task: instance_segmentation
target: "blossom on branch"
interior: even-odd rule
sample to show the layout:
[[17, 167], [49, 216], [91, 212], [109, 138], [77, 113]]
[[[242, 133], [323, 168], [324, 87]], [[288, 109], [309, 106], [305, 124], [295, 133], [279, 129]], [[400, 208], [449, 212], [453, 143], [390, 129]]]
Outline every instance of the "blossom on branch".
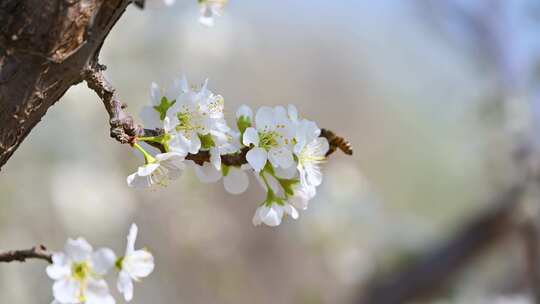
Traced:
[[137, 226], [132, 223], [127, 239], [127, 247], [124, 256], [117, 258], [112, 249], [104, 248], [94, 251], [91, 245], [83, 238], [67, 239], [63, 252], [57, 252], [52, 254], [52, 264], [46, 268], [47, 275], [55, 281], [53, 285], [54, 304], [115, 304], [115, 299], [111, 296], [107, 283], [104, 278], [115, 265], [119, 273], [117, 285], [119, 291], [123, 294], [126, 301], [130, 301], [133, 296], [133, 280], [138, 281], [142, 278], [147, 276], [154, 270], [154, 260], [152, 254], [145, 250], [135, 250], [134, 246], [137, 233]]
[[138, 231], [136, 224], [132, 224], [127, 239], [127, 245], [125, 255], [117, 260], [116, 265], [120, 270], [117, 285], [118, 290], [123, 294], [126, 301], [131, 301], [133, 297], [133, 281], [137, 282], [141, 279], [148, 276], [154, 270], [154, 259], [151, 253], [144, 249], [135, 250], [134, 246]]
[[85, 303], [88, 304], [115, 304], [114, 298], [110, 295], [107, 284], [103, 277], [113, 266], [116, 258], [114, 252], [107, 248], [100, 249], [94, 252], [91, 245], [83, 238], [77, 239], [68, 239], [65, 245], [64, 252], [54, 253], [52, 257], [53, 264], [47, 267], [46, 271], [49, 277], [56, 281], [53, 285], [53, 293], [56, 303], [65, 304]]
[[[266, 192], [266, 198], [256, 210], [253, 220], [253, 225], [279, 226], [286, 215], [296, 220], [299, 216], [298, 210], [306, 210], [309, 202], [316, 195], [316, 189], [322, 182], [322, 174], [320, 166], [326, 159], [327, 155], [335, 150], [334, 143], [330, 144], [325, 134], [332, 133], [325, 130], [324, 135], [315, 122], [300, 117], [295, 106], [260, 107], [254, 114], [250, 107], [242, 104], [236, 112], [236, 125], [230, 128], [225, 118], [225, 99], [209, 90], [207, 80], [199, 87], [189, 85], [185, 77], [175, 81], [166, 91], [159, 90], [157, 85], [152, 84], [151, 95], [151, 106], [145, 107], [153, 111], [154, 120], [164, 127], [152, 130], [154, 136], [138, 136], [132, 145], [144, 155], [145, 163], [136, 172], [128, 177], [128, 184], [133, 187], [149, 187], [153, 185], [167, 185], [169, 180], [177, 178], [186, 166], [194, 168], [197, 177], [204, 183], [213, 183], [223, 179], [224, 189], [233, 194], [240, 194], [248, 188], [249, 182], [248, 172], [252, 172]], [[135, 142], [144, 142], [160, 149], [161, 153], [152, 155]], [[144, 114], [148, 118], [148, 109]]]

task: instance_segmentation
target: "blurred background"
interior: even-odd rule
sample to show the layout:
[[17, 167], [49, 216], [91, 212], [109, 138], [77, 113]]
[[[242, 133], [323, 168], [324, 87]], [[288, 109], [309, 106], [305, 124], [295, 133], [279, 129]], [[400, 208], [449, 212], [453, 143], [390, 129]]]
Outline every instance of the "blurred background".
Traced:
[[[297, 221], [287, 219], [279, 228], [253, 227], [250, 220], [263, 195], [253, 178], [248, 192], [236, 197], [225, 192], [221, 183], [202, 185], [190, 170], [169, 187], [152, 191], [138, 191], [128, 188], [124, 179], [139, 165], [139, 159], [127, 145], [121, 145], [110, 138], [107, 116], [99, 98], [83, 84], [73, 88], [51, 109], [0, 173], [0, 249], [23, 249], [42, 243], [52, 250], [61, 250], [67, 237], [83, 236], [96, 247], [108, 246], [122, 253], [129, 224], [136, 222], [139, 227], [138, 245], [148, 247], [156, 257], [156, 271], [135, 288], [134, 303], [351, 303], [374, 277], [384, 274], [444, 241], [476, 214], [490, 208], [491, 200], [517, 179], [511, 155], [518, 137], [535, 126], [539, 88], [537, 79], [540, 59], [540, 2], [533, 0], [490, 0], [480, 1], [395, 0], [373, 1], [349, 0], [231, 1], [213, 29], [199, 25], [197, 1], [180, 0], [170, 9], [156, 0], [143, 11], [131, 6], [107, 39], [100, 57], [109, 77], [134, 117], [148, 101], [151, 81], [165, 86], [184, 72], [194, 85], [209, 77], [211, 90], [224, 96], [229, 119], [241, 103], [252, 106], [296, 104], [302, 115], [350, 140], [356, 153], [351, 158], [336, 152], [324, 166], [324, 181], [315, 199]], [[446, 292], [424, 303], [533, 303], [523, 282], [527, 266], [519, 238], [509, 237], [458, 274]], [[52, 298], [51, 283], [41, 261], [0, 265], [0, 303], [49, 303]]]

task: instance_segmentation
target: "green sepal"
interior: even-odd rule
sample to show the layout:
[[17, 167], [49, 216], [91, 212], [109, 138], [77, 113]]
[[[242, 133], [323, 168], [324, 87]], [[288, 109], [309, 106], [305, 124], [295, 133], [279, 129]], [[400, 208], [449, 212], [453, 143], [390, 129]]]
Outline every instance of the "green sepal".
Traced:
[[222, 174], [224, 177], [228, 175], [230, 170], [230, 166], [229, 166], [222, 164], [221, 168]]
[[282, 179], [278, 178], [277, 180], [283, 189], [286, 195], [292, 196], [294, 193], [293, 186], [299, 183], [299, 180], [297, 179]]
[[175, 100], [171, 101], [170, 101], [164, 96], [163, 96], [160, 101], [160, 104], [156, 106], [152, 107], [159, 113], [160, 117], [160, 120], [164, 120], [166, 116], [166, 114], [169, 108], [176, 102]]
[[265, 166], [261, 172], [262, 174], [262, 172], [266, 172], [270, 174], [271, 176], [276, 177], [275, 174], [275, 173], [274, 169], [271, 164], [267, 159], [267, 161], [265, 165]]
[[115, 267], [119, 270], [123, 269], [122, 268], [122, 265], [124, 257], [119, 257], [115, 262]]
[[242, 138], [246, 129], [252, 126], [251, 120], [249, 117], [245, 116], [240, 116], [237, 120], [237, 124], [238, 130], [240, 131]]
[[206, 150], [207, 150], [215, 146], [215, 143], [213, 139], [212, 138], [211, 134], [208, 134], [204, 135], [198, 134], [199, 137], [201, 142], [201, 149]]
[[276, 195], [273, 190], [269, 189], [268, 190], [266, 199], [263, 204], [264, 205], [268, 206], [266, 207], [271, 207], [274, 203], [278, 205], [284, 206], [285, 204], [285, 200], [277, 196]]

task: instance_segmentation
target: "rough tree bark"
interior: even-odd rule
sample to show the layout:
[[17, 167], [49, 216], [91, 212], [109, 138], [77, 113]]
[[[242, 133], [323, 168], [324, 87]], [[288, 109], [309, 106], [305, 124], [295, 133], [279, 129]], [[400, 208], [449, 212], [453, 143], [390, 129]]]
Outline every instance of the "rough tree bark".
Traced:
[[29, 133], [41, 119], [49, 108], [72, 86], [82, 81], [86, 67], [96, 65], [99, 52], [104, 41], [110, 31], [132, 0], [0, 0], [0, 169], [8, 160]]

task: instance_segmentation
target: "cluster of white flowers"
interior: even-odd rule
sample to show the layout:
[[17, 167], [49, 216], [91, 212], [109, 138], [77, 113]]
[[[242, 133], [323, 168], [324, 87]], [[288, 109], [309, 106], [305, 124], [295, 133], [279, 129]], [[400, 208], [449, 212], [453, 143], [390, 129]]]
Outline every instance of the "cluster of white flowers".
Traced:
[[137, 226], [132, 223], [127, 239], [127, 246], [124, 256], [118, 258], [111, 249], [103, 248], [94, 251], [92, 247], [84, 238], [68, 239], [63, 252], [54, 253], [52, 257], [53, 264], [47, 267], [46, 271], [49, 277], [55, 281], [53, 285], [54, 304], [74, 304], [78, 303], [93, 304], [115, 304], [115, 299], [111, 296], [107, 283], [104, 279], [105, 275], [114, 267], [119, 271], [117, 287], [127, 302], [133, 298], [133, 281], [137, 281], [149, 275], [154, 270], [154, 259], [151, 253], [144, 249], [134, 250], [137, 233]]
[[[214, 16], [221, 16], [224, 6], [227, 4], [228, 0], [197, 0], [200, 8], [200, 13], [199, 22], [204, 25], [210, 27], [214, 26]], [[164, 0], [164, 3], [169, 6], [173, 5], [177, 0]]]
[[[266, 198], [257, 210], [253, 219], [254, 225], [265, 224], [271, 226], [279, 226], [285, 213], [294, 219], [298, 218], [298, 209], [306, 209], [322, 180], [319, 164], [324, 160], [329, 147], [328, 141], [320, 135], [321, 131], [314, 122], [299, 118], [296, 107], [289, 105], [287, 109], [281, 106], [259, 108], [254, 116], [250, 107], [244, 105], [239, 108], [236, 114], [236, 128], [229, 127], [224, 116], [224, 98], [213, 93], [207, 88], [207, 80], [200, 88], [190, 87], [185, 77], [174, 81], [170, 87], [162, 91], [155, 83], [151, 87], [151, 100], [152, 104], [143, 108], [141, 114], [145, 127], [160, 130], [157, 136], [136, 138], [140, 142], [161, 147], [161, 153], [151, 154], [141, 145], [135, 143], [134, 147], [144, 155], [145, 163], [134, 173], [128, 176], [127, 182], [130, 187], [150, 187], [156, 185], [167, 185], [169, 181], [178, 178], [187, 166], [194, 168], [197, 175], [202, 182], [209, 183], [223, 179], [224, 188], [235, 195], [247, 190], [249, 180], [247, 172], [253, 172], [259, 182], [266, 191]], [[244, 160], [240, 163], [229, 160], [234, 158]], [[198, 156], [207, 156], [202, 161]]]

